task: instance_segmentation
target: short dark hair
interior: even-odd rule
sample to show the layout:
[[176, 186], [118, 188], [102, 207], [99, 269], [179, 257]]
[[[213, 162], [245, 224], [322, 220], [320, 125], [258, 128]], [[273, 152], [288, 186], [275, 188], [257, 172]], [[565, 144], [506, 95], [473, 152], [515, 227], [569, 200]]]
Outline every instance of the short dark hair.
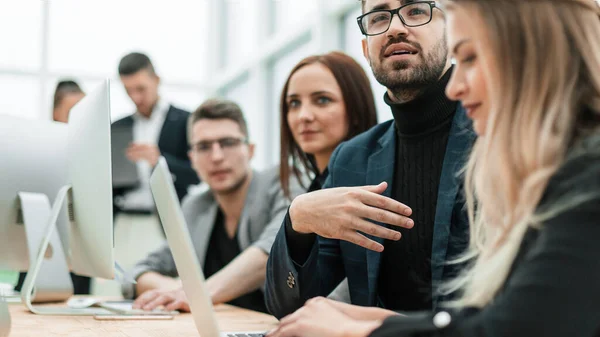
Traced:
[[[367, 74], [358, 62], [350, 56], [342, 52], [334, 51], [326, 54], [309, 56], [299, 62], [290, 72], [282, 90], [280, 101], [280, 130], [281, 134], [280, 161], [280, 176], [281, 186], [286, 197], [290, 198], [289, 183], [289, 176], [293, 173], [302, 185], [303, 180], [301, 171], [310, 172], [318, 175], [319, 173], [314, 156], [303, 151], [295, 140], [287, 120], [289, 109], [287, 98], [289, 83], [291, 78], [299, 69], [312, 64], [321, 64], [330, 70], [341, 90], [350, 128], [344, 140], [348, 140], [377, 124], [377, 115], [374, 97]], [[290, 167], [289, 161], [291, 157], [292, 162]]]
[[56, 109], [61, 103], [67, 94], [74, 93], [84, 93], [78, 83], [72, 80], [62, 80], [58, 82], [54, 93], [53, 108]]
[[118, 71], [120, 76], [125, 76], [132, 75], [142, 70], [148, 70], [151, 74], [155, 74], [155, 70], [153, 65], [149, 57], [143, 53], [137, 52], [133, 52], [126, 55], [121, 59], [118, 67]]
[[194, 125], [197, 121], [204, 119], [210, 119], [214, 120], [219, 119], [228, 119], [237, 123], [240, 129], [246, 138], [249, 138], [249, 134], [246, 120], [240, 107], [238, 104], [230, 100], [218, 98], [211, 98], [202, 103], [190, 116], [188, 120], [188, 140], [191, 146], [193, 124]]

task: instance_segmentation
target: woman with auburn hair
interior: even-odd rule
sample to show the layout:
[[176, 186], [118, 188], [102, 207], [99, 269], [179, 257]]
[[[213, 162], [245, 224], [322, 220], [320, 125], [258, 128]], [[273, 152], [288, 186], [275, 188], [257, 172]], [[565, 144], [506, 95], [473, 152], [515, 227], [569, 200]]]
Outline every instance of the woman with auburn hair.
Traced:
[[337, 145], [369, 129], [377, 123], [377, 115], [373, 96], [369, 80], [363, 68], [351, 57], [341, 52], [334, 51], [326, 54], [309, 56], [299, 62], [291, 71], [282, 90], [280, 105], [281, 117], [281, 141], [280, 176], [282, 188], [286, 196], [291, 199], [289, 188], [291, 174], [306, 188], [306, 178], [315, 177], [307, 191], [319, 190], [326, 179], [329, 159]]
[[600, 139], [600, 11], [595, 0], [443, 0], [447, 19], [448, 44], [457, 64], [446, 92], [450, 98], [461, 101], [479, 136], [466, 168], [465, 189], [471, 225], [470, 248], [460, 261], [469, 261], [469, 268], [453, 282], [440, 287], [445, 292], [457, 291], [456, 301], [446, 303], [448, 310], [404, 316], [378, 308], [363, 308], [339, 303], [321, 298], [312, 300], [295, 313], [281, 320], [281, 325], [269, 336], [396, 336], [600, 336]]

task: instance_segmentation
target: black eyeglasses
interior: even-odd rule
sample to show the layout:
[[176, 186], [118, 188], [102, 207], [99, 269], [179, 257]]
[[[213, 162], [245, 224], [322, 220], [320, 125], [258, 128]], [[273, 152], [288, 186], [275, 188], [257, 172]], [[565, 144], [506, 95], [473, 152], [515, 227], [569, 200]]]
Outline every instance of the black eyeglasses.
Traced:
[[211, 152], [213, 148], [213, 143], [218, 143], [220, 148], [224, 151], [226, 151], [234, 149], [243, 143], [247, 143], [248, 142], [246, 138], [225, 137], [213, 140], [200, 141], [192, 145], [192, 150], [200, 154], [207, 154]]
[[433, 10], [436, 6], [435, 1], [418, 1], [408, 3], [398, 8], [390, 10], [382, 9], [369, 12], [362, 15], [357, 18], [358, 25], [363, 35], [371, 36], [385, 33], [390, 27], [394, 14], [397, 14], [404, 25], [408, 27], [415, 27], [428, 24], [432, 19]]

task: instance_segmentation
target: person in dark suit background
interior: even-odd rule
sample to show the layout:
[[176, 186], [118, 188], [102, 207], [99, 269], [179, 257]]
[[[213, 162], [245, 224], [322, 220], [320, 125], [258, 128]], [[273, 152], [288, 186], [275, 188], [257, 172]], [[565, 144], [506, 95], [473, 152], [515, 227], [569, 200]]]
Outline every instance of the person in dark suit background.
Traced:
[[[81, 100], [86, 95], [78, 83], [72, 80], [62, 80], [57, 83], [53, 97], [53, 120], [57, 122], [66, 123], [68, 122], [69, 115], [71, 108]], [[85, 276], [81, 276], [71, 273], [71, 278], [75, 295], [81, 295], [90, 294], [91, 279]], [[19, 278], [15, 287], [15, 291], [20, 291], [25, 281], [26, 273], [23, 272], [19, 274]]]
[[136, 163], [139, 177], [139, 183], [136, 187], [120, 188], [112, 190], [115, 201], [115, 215], [121, 212], [133, 214], [152, 214], [154, 210], [154, 205], [149, 186], [148, 180], [152, 169], [156, 164], [160, 155], [165, 158], [172, 173], [177, 194], [180, 200], [186, 195], [188, 187], [199, 183], [199, 179], [191, 166], [187, 153], [189, 149], [187, 142], [187, 120], [190, 113], [180, 109], [167, 102], [159, 96], [160, 77], [156, 74], [153, 64], [147, 55], [137, 52], [132, 52], [123, 57], [120, 62], [118, 68], [119, 75], [127, 93], [136, 106], [136, 112], [132, 115], [119, 120], [113, 123], [113, 127], [131, 127], [134, 142], [125, 150], [128, 159]]

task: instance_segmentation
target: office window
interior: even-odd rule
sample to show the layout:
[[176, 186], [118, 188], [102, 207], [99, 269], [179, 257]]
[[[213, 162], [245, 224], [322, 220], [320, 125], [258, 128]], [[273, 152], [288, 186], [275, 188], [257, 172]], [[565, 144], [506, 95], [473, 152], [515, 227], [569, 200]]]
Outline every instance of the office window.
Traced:
[[0, 1], [0, 42], [1, 49], [0, 56], [0, 68], [16, 68], [20, 70], [36, 70], [40, 68], [41, 47], [42, 13], [43, 2], [38, 0], [20, 0], [18, 1]]
[[0, 115], [11, 115], [31, 119], [37, 119], [40, 115], [40, 83], [36, 77], [4, 75], [0, 75], [0, 100]]
[[276, 16], [275, 23], [275, 33], [281, 31], [298, 29], [298, 27], [307, 25], [312, 23], [315, 17], [318, 6], [318, 0], [274, 0], [275, 10], [274, 12]]
[[122, 1], [114, 0], [96, 1], [63, 0], [50, 2], [49, 45], [49, 67], [52, 72], [80, 75], [91, 74], [106, 76], [116, 75], [118, 62], [123, 55], [134, 50], [145, 52], [151, 57], [158, 73], [166, 81], [180, 81], [201, 82], [205, 73], [203, 58], [207, 51], [207, 25], [208, 1], [189, 1], [185, 0], [159, 1], [133, 0]]
[[265, 20], [264, 9], [259, 7], [262, 1], [256, 0], [227, 0], [224, 5], [226, 16], [220, 20], [225, 20], [226, 24], [226, 30], [224, 47], [225, 49], [225, 61], [224, 66], [239, 66], [239, 64], [244, 62], [251, 53], [256, 50], [258, 41], [261, 37], [259, 35], [259, 20]]
[[271, 115], [268, 120], [269, 130], [271, 130], [270, 139], [271, 147], [271, 151], [275, 156], [272, 160], [277, 163], [279, 158], [280, 144], [280, 99], [283, 87], [290, 72], [297, 63], [305, 57], [315, 53], [314, 45], [310, 43], [304, 43], [297, 48], [286, 53], [280, 58], [273, 62], [271, 70], [271, 96], [270, 94], [271, 102]]
[[187, 111], [192, 112], [206, 99], [205, 93], [199, 90], [192, 87], [183, 87], [172, 85], [163, 85], [160, 90], [161, 96], [171, 104], [179, 108]]
[[246, 74], [223, 90], [223, 96], [235, 102], [239, 105], [243, 112], [247, 122], [249, 131], [250, 141], [256, 144], [255, 154], [252, 162], [252, 166], [258, 169], [264, 169], [273, 164], [271, 150], [268, 143], [270, 139], [268, 136], [270, 131], [267, 119], [269, 116], [260, 106], [259, 98], [256, 94], [256, 89], [261, 85], [256, 77]]
[[360, 7], [355, 10], [347, 14], [344, 19], [344, 30], [343, 47], [344, 51], [360, 63], [367, 74], [371, 83], [373, 90], [377, 112], [378, 112], [378, 121], [382, 122], [393, 118], [389, 106], [383, 101], [383, 96], [386, 91], [386, 88], [377, 82], [369, 65], [363, 54], [361, 41], [364, 38], [360, 31], [355, 18], [362, 14]]

